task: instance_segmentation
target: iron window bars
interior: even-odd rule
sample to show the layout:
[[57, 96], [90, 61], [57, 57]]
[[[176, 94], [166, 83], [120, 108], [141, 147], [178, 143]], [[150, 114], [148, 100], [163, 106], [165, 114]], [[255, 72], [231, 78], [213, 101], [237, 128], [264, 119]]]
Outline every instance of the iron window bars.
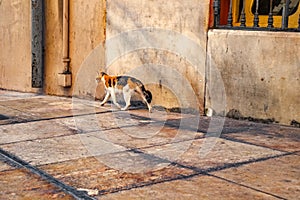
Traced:
[[[242, 29], [250, 30], [285, 31], [293, 31], [300, 32], [300, 0], [213, 0], [213, 6], [214, 28], [233, 29], [244, 30]], [[224, 24], [224, 20], [228, 20], [226, 24]], [[274, 26], [274, 21], [277, 23]], [[223, 13], [227, 11], [228, 9], [228, 13]], [[225, 4], [228, 7], [224, 7]], [[223, 21], [223, 23], [219, 22]]]

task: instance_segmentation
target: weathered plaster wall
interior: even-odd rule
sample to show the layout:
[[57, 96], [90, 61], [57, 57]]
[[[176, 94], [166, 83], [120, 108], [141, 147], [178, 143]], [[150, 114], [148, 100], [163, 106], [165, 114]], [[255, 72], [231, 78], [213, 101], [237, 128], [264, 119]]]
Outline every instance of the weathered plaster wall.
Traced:
[[[45, 82], [44, 80], [45, 88], [45, 92], [49, 94], [64, 94], [63, 89], [58, 86], [58, 82], [57, 78], [58, 73], [62, 73], [63, 69], [62, 58], [62, 40], [63, 18], [63, 1], [57, 0], [46, 0], [45, 3], [45, 55], [44, 60], [45, 68], [44, 73], [45, 71]], [[67, 96], [68, 91], [64, 92]]]
[[204, 98], [205, 52], [206, 48], [207, 28], [208, 24], [209, 0], [189, 0], [185, 1], [175, 0], [171, 1], [147, 0], [107, 0], [107, 30], [106, 53], [106, 68], [103, 69], [112, 74], [127, 74], [132, 75], [143, 81], [153, 94], [153, 104], [168, 107], [197, 107], [203, 112]]
[[31, 28], [30, 1], [16, 0], [13, 1], [9, 0], [1, 0], [0, 3], [0, 88], [30, 92], [34, 90], [31, 87], [31, 32]]
[[[156, 0], [92, 0], [88, 1], [80, 0], [70, 1], [70, 51], [72, 78], [73, 86], [67, 89], [58, 85], [58, 74], [63, 72], [62, 51], [62, 37], [63, 5], [61, 0], [45, 0], [45, 7], [45, 86], [44, 90], [47, 94], [64, 95], [68, 96], [75, 95], [101, 98], [103, 94], [103, 88], [95, 83], [96, 72], [102, 69], [113, 74], [131, 74], [146, 83], [146, 87], [153, 93], [153, 104], [169, 107], [196, 107], [203, 111], [204, 100], [207, 107], [212, 107], [218, 112], [226, 113], [232, 109], [236, 109], [245, 117], [250, 116], [256, 118], [274, 118], [279, 122], [289, 124], [291, 120], [300, 121], [300, 84], [299, 80], [300, 74], [300, 37], [298, 33], [213, 30], [207, 32], [209, 5], [209, 0], [193, 0], [181, 1], [177, 0], [163, 2]], [[0, 0], [0, 88], [23, 91], [36, 92], [31, 86], [31, 48], [30, 1], [14, 0]], [[208, 80], [207, 92], [204, 91], [205, 75]]]
[[[211, 92], [222, 93], [222, 89], [220, 89], [220, 85], [213, 85], [220, 72], [220, 77], [223, 82], [226, 93], [218, 97], [226, 99], [225, 110], [227, 112], [232, 109], [236, 109], [245, 117], [263, 118], [261, 119], [273, 118], [281, 123], [290, 124], [291, 120], [300, 121], [300, 53], [299, 49], [300, 43], [300, 37], [299, 33], [276, 32], [256, 32], [221, 30], [211, 30], [208, 34], [208, 53], [209, 63], [208, 88], [211, 87]], [[221, 112], [223, 108], [219, 107], [216, 112]], [[207, 106], [211, 106], [208, 98]]]
[[[91, 0], [87, 1], [83, 0], [79, 0], [69, 1], [69, 29], [70, 59], [71, 59], [70, 66], [72, 74], [72, 88], [64, 88], [58, 85], [58, 74], [64, 71], [62, 48], [63, 10], [63, 1], [59, 0], [47, 0], [45, 5], [46, 17], [46, 27], [45, 64], [45, 92], [49, 94], [61, 95], [65, 95], [69, 96], [74, 95], [86, 95], [93, 96], [96, 88], [95, 82], [96, 72], [100, 65], [104, 65], [105, 57], [104, 49], [105, 31], [105, 0]], [[86, 59], [97, 47], [98, 51], [102, 48], [102, 52], [92, 61], [89, 61], [89, 65], [83, 65]]]

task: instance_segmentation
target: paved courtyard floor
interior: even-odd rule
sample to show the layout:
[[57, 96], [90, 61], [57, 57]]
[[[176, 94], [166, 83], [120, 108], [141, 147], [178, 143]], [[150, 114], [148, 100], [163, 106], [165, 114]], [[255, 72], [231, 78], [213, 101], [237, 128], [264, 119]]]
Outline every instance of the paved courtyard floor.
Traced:
[[102, 107], [95, 101], [14, 92], [0, 90], [0, 199], [185, 199], [300, 199], [300, 129], [276, 124], [263, 124], [217, 117], [212, 118], [185, 113], [174, 113], [158, 110], [149, 113], [146, 109], [132, 109], [128, 111], [119, 111], [108, 104]]

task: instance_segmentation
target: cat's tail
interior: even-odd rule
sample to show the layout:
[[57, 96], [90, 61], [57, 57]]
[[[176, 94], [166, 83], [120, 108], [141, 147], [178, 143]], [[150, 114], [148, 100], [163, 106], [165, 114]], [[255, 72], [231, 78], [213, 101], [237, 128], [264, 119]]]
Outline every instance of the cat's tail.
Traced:
[[152, 93], [148, 90], [144, 90], [146, 91], [143, 91], [145, 97], [148, 103], [150, 104], [152, 100]]
[[140, 87], [143, 93], [143, 94], [145, 97], [148, 103], [150, 104], [152, 100], [152, 93], [148, 90], [145, 89], [144, 85], [143, 85]]

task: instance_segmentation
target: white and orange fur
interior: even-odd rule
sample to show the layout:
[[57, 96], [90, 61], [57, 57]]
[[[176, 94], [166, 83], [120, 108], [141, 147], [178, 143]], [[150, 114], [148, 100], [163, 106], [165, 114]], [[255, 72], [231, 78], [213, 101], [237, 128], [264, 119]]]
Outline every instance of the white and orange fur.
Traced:
[[[122, 110], [126, 110], [128, 109], [130, 105], [131, 97], [134, 93], [137, 93], [147, 105], [149, 112], [151, 112], [152, 106], [151, 108], [152, 95], [150, 91], [146, 90], [142, 82], [139, 80], [133, 77], [127, 76], [111, 76], [101, 71], [96, 79], [96, 80], [99, 84], [101, 81], [104, 85], [106, 90], [106, 94], [103, 100], [100, 104], [102, 106], [108, 101], [111, 96], [113, 102], [116, 106]], [[121, 108], [121, 106], [117, 103], [116, 96], [117, 93], [123, 93], [123, 95], [125, 102], [125, 107]]]

